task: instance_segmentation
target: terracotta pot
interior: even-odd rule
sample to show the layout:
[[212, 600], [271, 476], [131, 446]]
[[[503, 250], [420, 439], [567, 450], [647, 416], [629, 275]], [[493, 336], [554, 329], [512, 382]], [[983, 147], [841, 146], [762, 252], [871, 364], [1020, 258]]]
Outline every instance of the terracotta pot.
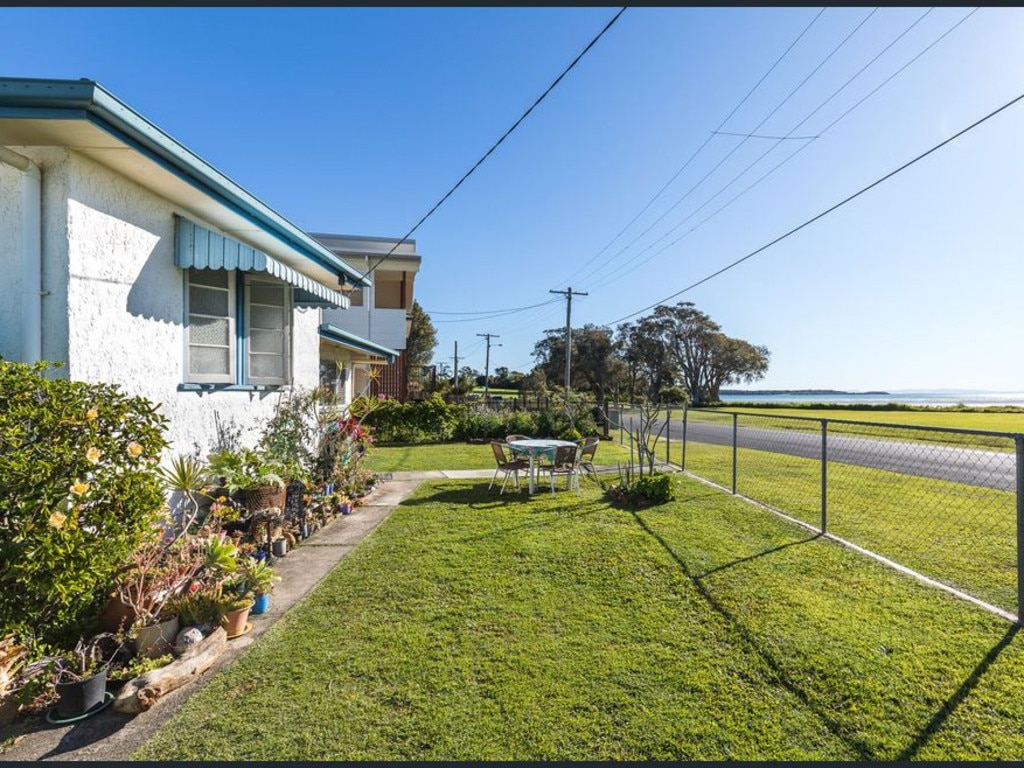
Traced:
[[136, 616], [135, 611], [128, 605], [122, 602], [118, 594], [114, 593], [109, 597], [99, 618], [99, 624], [102, 632], [116, 633], [121, 630], [129, 628], [135, 622]]
[[176, 636], [179, 630], [179, 618], [175, 616], [160, 623], [138, 628], [135, 643], [137, 654], [145, 658], [155, 658], [172, 652]]
[[249, 616], [253, 606], [253, 600], [248, 605], [243, 608], [236, 609], [225, 613], [221, 620], [221, 625], [225, 630], [229, 639], [240, 636], [245, 633]]

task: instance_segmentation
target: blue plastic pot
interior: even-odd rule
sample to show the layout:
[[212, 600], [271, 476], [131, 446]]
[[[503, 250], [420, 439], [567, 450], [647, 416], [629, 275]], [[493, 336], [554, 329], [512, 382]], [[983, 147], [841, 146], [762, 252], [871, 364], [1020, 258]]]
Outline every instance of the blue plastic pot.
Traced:
[[269, 610], [270, 594], [266, 593], [256, 596], [255, 597], [255, 601], [251, 611], [252, 614], [263, 614]]

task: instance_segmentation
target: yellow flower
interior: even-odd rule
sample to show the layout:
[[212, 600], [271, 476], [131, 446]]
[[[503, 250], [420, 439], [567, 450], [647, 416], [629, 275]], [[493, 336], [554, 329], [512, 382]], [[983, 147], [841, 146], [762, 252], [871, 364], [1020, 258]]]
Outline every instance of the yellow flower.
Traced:
[[58, 511], [51, 514], [48, 522], [51, 527], [58, 528], [62, 527], [66, 519], [66, 515]]
[[83, 482], [79, 480], [75, 480], [77, 481], [71, 485], [70, 489], [71, 493], [79, 496], [85, 494], [89, 489], [89, 484]]
[[98, 410], [94, 408], [87, 410], [86, 417], [87, 420], [92, 421], [99, 417]]
[[97, 464], [102, 454], [102, 453], [98, 448], [94, 447], [90, 447], [86, 452], [85, 456], [88, 461], [93, 464]]
[[133, 441], [127, 447], [127, 452], [132, 458], [137, 458], [141, 455], [143, 451], [143, 447], [138, 443]]

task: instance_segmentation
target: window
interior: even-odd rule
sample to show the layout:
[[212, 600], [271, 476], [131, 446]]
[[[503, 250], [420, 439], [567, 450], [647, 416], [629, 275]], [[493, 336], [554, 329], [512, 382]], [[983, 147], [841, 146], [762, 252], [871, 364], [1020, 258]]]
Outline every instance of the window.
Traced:
[[347, 382], [348, 374], [348, 367], [343, 363], [327, 360], [321, 360], [320, 365], [320, 384], [321, 388], [338, 398], [339, 401], [343, 401], [345, 394], [345, 386]]
[[248, 384], [285, 384], [289, 380], [288, 359], [290, 328], [290, 287], [279, 283], [272, 283], [249, 278], [246, 287], [246, 293], [248, 326], [246, 335], [248, 342], [248, 353], [246, 357]]
[[187, 308], [188, 328], [188, 381], [202, 383], [235, 383], [235, 273], [222, 270], [188, 270]]
[[187, 380], [192, 383], [279, 385], [290, 382], [290, 356], [292, 288], [284, 284], [233, 271], [188, 269], [187, 274]]

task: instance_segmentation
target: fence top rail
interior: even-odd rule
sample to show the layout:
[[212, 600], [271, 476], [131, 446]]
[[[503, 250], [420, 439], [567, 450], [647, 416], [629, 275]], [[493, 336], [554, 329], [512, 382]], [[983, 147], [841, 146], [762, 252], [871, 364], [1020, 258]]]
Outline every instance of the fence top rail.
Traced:
[[1005, 438], [1013, 440], [1024, 440], [1024, 433], [994, 431], [947, 427], [939, 427], [923, 425], [912, 425], [830, 418], [826, 419], [814, 417], [779, 414], [753, 413], [719, 409], [697, 408], [687, 408], [688, 411], [765, 418], [813, 422], [820, 424], [834, 423], [872, 427], [880, 427], [901, 430], [923, 431], [972, 435]]

